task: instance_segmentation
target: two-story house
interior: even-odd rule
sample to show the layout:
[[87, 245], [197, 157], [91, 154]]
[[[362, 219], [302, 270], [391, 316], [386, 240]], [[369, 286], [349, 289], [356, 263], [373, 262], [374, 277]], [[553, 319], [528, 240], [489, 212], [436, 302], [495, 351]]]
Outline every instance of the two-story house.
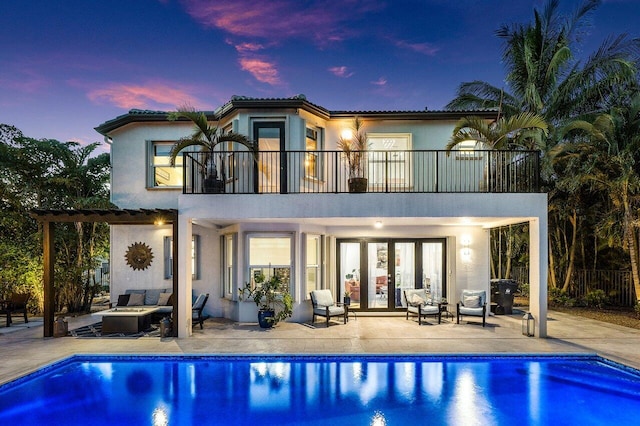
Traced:
[[[113, 301], [128, 288], [169, 288], [176, 273], [181, 313], [175, 320], [180, 338], [191, 335], [190, 305], [194, 294], [210, 293], [205, 313], [238, 321], [256, 322], [256, 305], [239, 300], [238, 290], [258, 272], [283, 276], [288, 281], [294, 300], [294, 322], [311, 319], [310, 290], [328, 287], [338, 299], [348, 290], [351, 294], [351, 308], [365, 313], [402, 311], [401, 289], [427, 287], [435, 296], [448, 298], [450, 310], [454, 310], [462, 289], [483, 289], [490, 293], [489, 230], [497, 226], [526, 222], [530, 223], [530, 309], [536, 321], [536, 335], [546, 336], [547, 196], [539, 191], [539, 152], [483, 150], [474, 140], [451, 151], [443, 150], [459, 117], [474, 114], [493, 120], [496, 112], [406, 111], [331, 111], [307, 101], [303, 95], [285, 99], [234, 98], [207, 116], [224, 130], [243, 134], [259, 146], [257, 157], [241, 145], [226, 144], [213, 154], [188, 151], [171, 167], [168, 156], [173, 142], [192, 133], [193, 123], [186, 120], [168, 121], [166, 112], [133, 110], [95, 128], [111, 146], [112, 172], [111, 187], [113, 203], [122, 209], [177, 209], [177, 245], [173, 245], [172, 226], [112, 225], [111, 230], [111, 280]], [[367, 152], [363, 155], [364, 192], [351, 192], [344, 154], [336, 147], [340, 137], [348, 138], [355, 116], [362, 120], [367, 139]], [[152, 263], [144, 269], [131, 269], [125, 259], [126, 250], [134, 242], [144, 242], [155, 254]]]

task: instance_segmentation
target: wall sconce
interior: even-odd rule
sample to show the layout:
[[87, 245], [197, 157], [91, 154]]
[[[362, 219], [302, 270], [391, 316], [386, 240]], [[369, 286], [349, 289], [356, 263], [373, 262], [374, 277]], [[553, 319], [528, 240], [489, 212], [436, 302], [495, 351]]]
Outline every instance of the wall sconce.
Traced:
[[374, 223], [374, 227], [377, 229], [379, 229], [383, 227], [383, 225], [382, 221], [377, 221]]
[[529, 337], [534, 336], [535, 332], [535, 320], [531, 313], [529, 312], [528, 312], [523, 316], [522, 321], [522, 334]]
[[343, 129], [341, 132], [341, 138], [345, 140], [351, 140], [353, 137], [353, 131], [350, 129]]
[[471, 260], [471, 251], [470, 247], [471, 241], [471, 237], [467, 235], [463, 235], [460, 241], [462, 246], [461, 253], [461, 254], [463, 261], [468, 262]]

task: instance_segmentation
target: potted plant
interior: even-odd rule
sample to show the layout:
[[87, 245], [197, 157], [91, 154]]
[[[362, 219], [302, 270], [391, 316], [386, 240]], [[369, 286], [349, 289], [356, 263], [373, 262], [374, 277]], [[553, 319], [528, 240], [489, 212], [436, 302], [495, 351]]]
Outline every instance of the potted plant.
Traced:
[[342, 134], [338, 141], [337, 146], [342, 152], [347, 163], [349, 192], [367, 192], [368, 179], [365, 176], [366, 172], [367, 146], [367, 137], [363, 130], [363, 123], [361, 119], [356, 116], [353, 121], [352, 129], [352, 133], [349, 138]]
[[343, 301], [344, 305], [348, 306], [350, 305], [351, 297], [351, 291], [347, 291], [349, 290], [345, 291], [343, 297]]
[[288, 284], [282, 280], [282, 278], [276, 274], [267, 279], [263, 273], [259, 272], [254, 277], [254, 285], [247, 283], [240, 293], [242, 299], [245, 297], [252, 299], [258, 308], [258, 321], [261, 328], [271, 328], [279, 322], [292, 316], [293, 310], [293, 300], [288, 288]]
[[[184, 106], [168, 114], [167, 119], [171, 121], [186, 119], [192, 121], [195, 126], [193, 133], [189, 136], [181, 138], [172, 147], [170, 154], [170, 163], [173, 167], [177, 157], [181, 151], [188, 147], [199, 146], [205, 154], [201, 167], [201, 174], [203, 178], [203, 193], [221, 193], [225, 191], [225, 183], [226, 179], [223, 154], [219, 153], [217, 162], [215, 156], [216, 147], [221, 143], [230, 142], [238, 143], [248, 148], [257, 159], [257, 144], [252, 143], [246, 136], [231, 132], [226, 134], [216, 125], [210, 125], [205, 113], [197, 111], [192, 107]], [[217, 168], [220, 163], [220, 172]]]

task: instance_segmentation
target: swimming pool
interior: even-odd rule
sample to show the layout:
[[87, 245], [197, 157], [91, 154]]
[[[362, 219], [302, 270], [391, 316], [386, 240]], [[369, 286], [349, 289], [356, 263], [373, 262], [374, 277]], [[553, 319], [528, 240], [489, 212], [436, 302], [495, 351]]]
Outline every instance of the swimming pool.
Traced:
[[72, 425], [77, 424], [108, 425], [256, 424], [269, 425], [400, 425], [414, 424], [459, 425], [637, 424], [640, 414], [640, 372], [592, 355], [548, 356], [394, 356], [388, 355], [342, 356], [95, 356], [76, 355], [0, 387], [0, 424]]

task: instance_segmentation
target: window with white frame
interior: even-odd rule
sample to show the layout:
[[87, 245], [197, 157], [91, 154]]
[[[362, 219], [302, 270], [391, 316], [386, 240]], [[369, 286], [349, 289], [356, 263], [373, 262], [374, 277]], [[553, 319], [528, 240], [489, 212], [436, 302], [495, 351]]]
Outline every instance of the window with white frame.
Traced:
[[182, 155], [177, 155], [174, 168], [170, 164], [170, 154], [174, 141], [149, 141], [148, 149], [149, 151], [148, 187], [157, 188], [182, 188], [183, 184], [183, 160]]
[[228, 235], [224, 235], [222, 243], [223, 245], [223, 284], [224, 282], [223, 291], [223, 297], [233, 297], [233, 288], [234, 276], [233, 272], [234, 266], [234, 251], [236, 235], [234, 234], [230, 234]]
[[482, 153], [478, 151], [486, 150], [484, 143], [474, 140], [466, 140], [458, 143], [453, 149], [456, 153], [455, 159], [460, 160], [482, 160]]
[[407, 188], [413, 186], [413, 166], [412, 157], [410, 151], [412, 148], [412, 138], [410, 133], [367, 133], [368, 155], [368, 174], [369, 186], [376, 188], [383, 188], [387, 186], [394, 188]]
[[305, 162], [304, 166], [305, 172], [305, 177], [307, 178], [320, 180], [322, 178], [321, 173], [322, 168], [321, 165], [321, 158], [318, 153], [323, 149], [322, 144], [322, 136], [323, 134], [322, 129], [314, 127], [306, 127], [305, 148]]
[[[171, 279], [173, 276], [173, 236], [164, 236], [164, 273], [165, 279]], [[199, 235], [192, 235], [191, 248], [192, 279], [196, 280], [200, 279], [199, 255], [200, 251], [200, 240]]]
[[255, 286], [255, 277], [261, 273], [268, 279], [275, 275], [279, 276], [285, 284], [291, 282], [293, 250], [292, 236], [288, 234], [282, 234], [268, 235], [261, 234], [259, 235], [248, 235], [248, 242], [249, 274], [252, 286]]
[[320, 235], [307, 234], [306, 237], [305, 258], [306, 266], [304, 299], [308, 299], [311, 291], [314, 290], [321, 289], [322, 281], [321, 273], [322, 257], [322, 239]]

